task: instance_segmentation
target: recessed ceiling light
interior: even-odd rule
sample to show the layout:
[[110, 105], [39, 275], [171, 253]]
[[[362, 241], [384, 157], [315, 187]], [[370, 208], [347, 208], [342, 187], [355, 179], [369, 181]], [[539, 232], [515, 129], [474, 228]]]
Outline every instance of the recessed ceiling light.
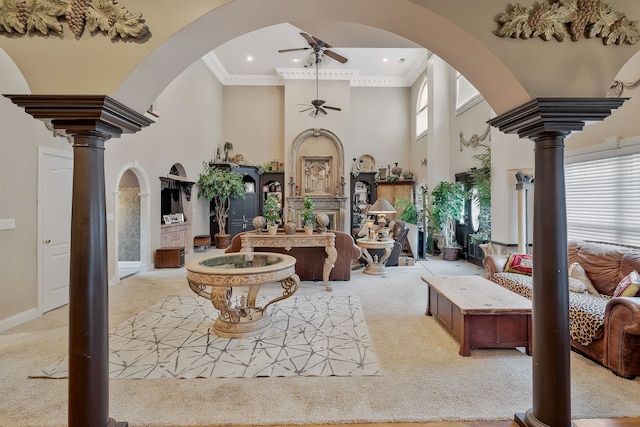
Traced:
[[300, 61], [299, 58], [293, 58], [292, 61], [295, 62], [299, 62]]
[[388, 59], [387, 58], [383, 58], [382, 61], [383, 62], [388, 62]]
[[253, 62], [253, 57], [251, 56], [247, 56], [247, 61], [251, 62], [252, 60]]

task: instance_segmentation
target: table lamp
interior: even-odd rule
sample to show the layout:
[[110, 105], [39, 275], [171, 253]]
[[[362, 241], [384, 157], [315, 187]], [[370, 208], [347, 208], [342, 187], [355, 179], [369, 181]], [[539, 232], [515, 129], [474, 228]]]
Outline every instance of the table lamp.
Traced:
[[377, 215], [378, 219], [378, 224], [382, 227], [386, 227], [386, 215], [396, 213], [396, 211], [392, 204], [385, 198], [378, 198], [372, 206], [368, 210], [366, 214]]

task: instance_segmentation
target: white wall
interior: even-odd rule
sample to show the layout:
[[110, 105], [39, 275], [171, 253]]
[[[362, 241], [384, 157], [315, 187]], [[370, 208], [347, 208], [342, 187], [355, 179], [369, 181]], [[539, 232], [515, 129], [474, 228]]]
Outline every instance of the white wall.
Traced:
[[[0, 95], [0, 122], [2, 130], [0, 137], [0, 146], [2, 162], [0, 169], [0, 219], [15, 219], [15, 229], [0, 230], [0, 332], [36, 316], [37, 299], [38, 247], [37, 189], [38, 175], [38, 146], [64, 151], [71, 151], [71, 146], [65, 138], [54, 138], [41, 121], [35, 120], [22, 109], [13, 104], [8, 98]], [[30, 90], [19, 70], [1, 48], [0, 51], [0, 94], [29, 94]]]
[[[184, 167], [187, 177], [193, 181], [197, 181], [203, 162], [211, 160], [215, 155], [216, 145], [223, 142], [223, 95], [222, 86], [201, 61], [197, 61], [172, 82], [158, 97], [154, 105], [159, 116], [153, 124], [136, 134], [124, 135], [118, 139], [112, 139], [106, 143], [105, 158], [105, 172], [108, 218], [112, 218], [110, 214], [114, 212], [114, 205], [118, 174], [129, 164], [136, 164], [148, 177], [151, 191], [150, 198], [151, 207], [150, 218], [150, 249], [147, 262], [152, 267], [154, 250], [160, 246], [160, 176], [167, 176], [172, 165], [177, 162]], [[197, 187], [194, 186], [190, 203], [183, 199], [185, 215], [192, 224], [192, 235], [209, 234], [208, 203], [197, 198]], [[114, 236], [113, 221], [109, 221], [109, 273], [111, 278], [115, 273]]]

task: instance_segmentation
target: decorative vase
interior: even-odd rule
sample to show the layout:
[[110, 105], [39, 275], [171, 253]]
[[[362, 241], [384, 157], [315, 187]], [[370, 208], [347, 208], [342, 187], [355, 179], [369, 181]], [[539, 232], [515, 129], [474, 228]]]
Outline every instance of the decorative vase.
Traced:
[[313, 234], [314, 227], [310, 225], [305, 225], [304, 228], [305, 234], [309, 235]]
[[294, 234], [296, 230], [296, 225], [292, 222], [288, 222], [284, 224], [283, 228], [285, 233], [289, 235], [292, 234]]
[[268, 225], [268, 233], [271, 235], [276, 235], [277, 233], [278, 228], [277, 224], [273, 225]]
[[402, 167], [399, 167], [397, 162], [396, 162], [394, 167], [391, 169], [391, 173], [394, 175], [399, 177], [401, 175], [402, 171]]

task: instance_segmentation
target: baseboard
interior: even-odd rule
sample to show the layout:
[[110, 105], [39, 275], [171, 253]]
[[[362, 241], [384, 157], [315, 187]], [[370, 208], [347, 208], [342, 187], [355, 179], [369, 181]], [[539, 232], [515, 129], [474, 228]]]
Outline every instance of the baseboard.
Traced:
[[8, 318], [0, 320], [0, 332], [3, 332], [19, 325], [26, 322], [34, 319], [38, 317], [37, 309], [33, 308], [17, 314]]

